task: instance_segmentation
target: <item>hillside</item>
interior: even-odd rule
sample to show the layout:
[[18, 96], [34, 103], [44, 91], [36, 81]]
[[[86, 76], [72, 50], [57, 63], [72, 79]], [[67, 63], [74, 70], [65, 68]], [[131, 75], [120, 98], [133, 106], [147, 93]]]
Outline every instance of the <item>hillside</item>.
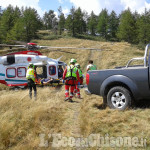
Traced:
[[[81, 90], [82, 100], [74, 99], [75, 103], [64, 102], [64, 94], [65, 92], [64, 87], [57, 89], [50, 87], [38, 88], [38, 96], [37, 101], [31, 100], [28, 97], [28, 90], [21, 90], [17, 91], [11, 90], [1, 85], [0, 104], [0, 149], [20, 150], [49, 149], [47, 150], [54, 149], [52, 146], [52, 140], [51, 134], [63, 134], [61, 135], [67, 138], [72, 137], [78, 138], [77, 137], [85, 138], [92, 134], [99, 134], [104, 137], [125, 137], [147, 138], [147, 149], [150, 148], [150, 113], [149, 104], [143, 105], [138, 105], [131, 109], [124, 111], [110, 110], [109, 108], [103, 109], [102, 104], [102, 97], [93, 95], [89, 96], [85, 94], [83, 89]], [[92, 58], [99, 69], [113, 68], [116, 66], [124, 66], [130, 58], [144, 56], [144, 51], [124, 42], [118, 43], [104, 42], [65, 38], [67, 39], [51, 40], [52, 41], [44, 40], [35, 40], [40, 45], [81, 47], [91, 48], [91, 47], [100, 49], [103, 51], [66, 50], [62, 50], [65, 52], [61, 52], [47, 51], [49, 50], [42, 51], [43, 54], [53, 58], [58, 58], [63, 55], [61, 60], [68, 63], [71, 58], [76, 58], [78, 62], [81, 66], [84, 73], [86, 68], [87, 61]], [[80, 146], [84, 149], [91, 149], [95, 150], [101, 147], [86, 147], [85, 141], [82, 141]], [[57, 149], [79, 149], [78, 145], [74, 146], [75, 147], [68, 146], [63, 143], [63, 147]], [[137, 145], [132, 146], [134, 147], [124, 147], [119, 145], [114, 149], [134, 149]], [[46, 148], [44, 148], [43, 141], [41, 140], [48, 140], [48, 144]], [[112, 147], [108, 147], [106, 145], [101, 149], [112, 149]], [[144, 149], [142, 146], [138, 149]], [[45, 135], [44, 139], [41, 137]]]

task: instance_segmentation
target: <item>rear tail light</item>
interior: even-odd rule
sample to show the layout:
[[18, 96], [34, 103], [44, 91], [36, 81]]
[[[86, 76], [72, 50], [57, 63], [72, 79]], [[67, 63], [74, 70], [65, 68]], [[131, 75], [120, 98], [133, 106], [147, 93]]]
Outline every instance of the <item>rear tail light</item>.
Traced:
[[87, 72], [86, 77], [86, 83], [88, 86], [89, 82], [89, 74]]

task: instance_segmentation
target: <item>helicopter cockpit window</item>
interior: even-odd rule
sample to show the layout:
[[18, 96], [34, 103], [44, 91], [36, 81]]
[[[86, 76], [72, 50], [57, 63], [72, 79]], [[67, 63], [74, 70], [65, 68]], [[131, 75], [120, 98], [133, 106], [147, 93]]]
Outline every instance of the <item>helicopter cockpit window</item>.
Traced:
[[56, 75], [56, 66], [49, 66], [49, 74], [52, 75]]
[[35, 66], [35, 70], [37, 78], [47, 78], [47, 75], [46, 66]]

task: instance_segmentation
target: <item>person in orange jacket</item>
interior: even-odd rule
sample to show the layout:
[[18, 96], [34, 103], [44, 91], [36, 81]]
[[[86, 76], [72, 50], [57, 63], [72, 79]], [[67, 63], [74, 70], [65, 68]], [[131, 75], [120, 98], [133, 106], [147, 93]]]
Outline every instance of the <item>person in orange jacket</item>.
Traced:
[[[63, 74], [63, 80], [65, 80], [65, 101], [70, 100], [68, 101], [72, 102], [73, 94], [77, 81], [79, 85], [80, 83], [80, 81], [78, 69], [75, 67], [75, 61], [76, 63], [75, 59], [71, 59], [70, 63], [71, 64], [67, 66]], [[69, 93], [69, 87], [70, 89], [70, 96]]]

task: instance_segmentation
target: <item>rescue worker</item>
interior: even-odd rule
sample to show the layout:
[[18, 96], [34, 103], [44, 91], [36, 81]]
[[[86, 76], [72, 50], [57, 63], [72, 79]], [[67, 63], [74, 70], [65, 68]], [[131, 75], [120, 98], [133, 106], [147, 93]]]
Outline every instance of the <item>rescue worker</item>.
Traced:
[[[84, 84], [83, 83], [83, 75], [81, 69], [80, 70], [80, 66], [77, 62], [77, 64], [75, 64], [76, 68], [78, 69], [80, 81], [80, 85]], [[78, 85], [77, 83], [74, 91], [74, 95], [76, 95], [77, 93], [77, 98], [81, 99], [80, 90], [78, 87]]]
[[90, 70], [97, 70], [97, 69], [96, 65], [93, 64], [93, 60], [89, 60], [89, 63], [86, 70], [88, 72]]
[[29, 96], [32, 100], [32, 87], [34, 90], [34, 98], [36, 99], [37, 92], [36, 87], [35, 80], [35, 76], [34, 65], [33, 64], [29, 64], [28, 71], [27, 69], [26, 77], [28, 81], [29, 92]]
[[[65, 80], [65, 101], [70, 100], [68, 101], [73, 102], [72, 100], [73, 96], [73, 94], [75, 87], [75, 86], [78, 81], [78, 84], [80, 84], [80, 80], [78, 70], [75, 66], [75, 62], [77, 62], [73, 59], [71, 59], [70, 64], [71, 65], [67, 66], [63, 74], [63, 80]], [[69, 87], [70, 89], [70, 97], [69, 94]]]

